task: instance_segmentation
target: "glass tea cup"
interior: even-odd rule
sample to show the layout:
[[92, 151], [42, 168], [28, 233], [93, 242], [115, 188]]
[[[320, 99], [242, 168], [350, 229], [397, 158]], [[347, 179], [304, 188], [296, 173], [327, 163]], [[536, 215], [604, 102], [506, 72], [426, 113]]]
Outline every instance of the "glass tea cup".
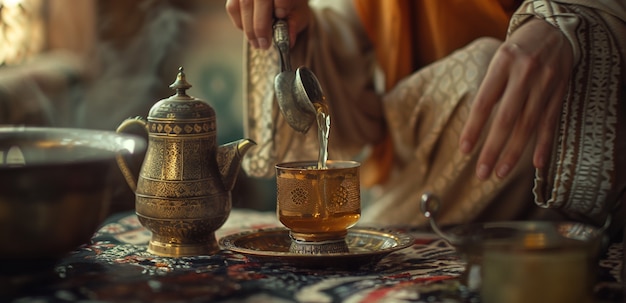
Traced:
[[327, 160], [327, 168], [317, 169], [317, 162], [290, 162], [276, 165], [277, 191], [277, 214], [280, 221], [290, 232], [292, 243], [290, 248], [291, 252], [307, 254], [332, 253], [338, 253], [349, 252], [345, 240], [348, 229], [356, 224], [360, 217], [360, 188], [359, 173], [360, 163], [352, 161]]

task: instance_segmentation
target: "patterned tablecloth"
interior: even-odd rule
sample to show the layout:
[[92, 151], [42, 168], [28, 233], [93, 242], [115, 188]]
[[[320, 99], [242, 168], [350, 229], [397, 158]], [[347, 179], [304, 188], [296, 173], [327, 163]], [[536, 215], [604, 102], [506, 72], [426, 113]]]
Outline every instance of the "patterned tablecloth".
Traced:
[[[464, 269], [464, 263], [449, 244], [427, 231], [398, 229], [397, 232], [409, 232], [415, 239], [414, 244], [408, 248], [391, 253], [375, 264], [358, 269], [340, 270], [310, 269], [266, 261], [256, 261], [244, 255], [225, 250], [215, 255], [178, 258], [158, 257], [146, 252], [150, 233], [141, 226], [134, 213], [123, 213], [110, 218], [93, 237], [91, 243], [80, 247], [56, 265], [53, 271], [1, 281], [7, 297], [0, 301], [19, 302], [71, 302], [76, 301], [121, 302], [363, 302], [480, 302], [479, 295], [462, 286], [460, 277]], [[619, 302], [623, 300], [621, 277], [622, 245], [616, 242], [607, 249], [599, 263], [599, 281], [593, 292], [599, 302]], [[218, 238], [238, 232], [280, 226], [274, 214], [242, 210], [233, 210], [225, 225], [217, 233]]]

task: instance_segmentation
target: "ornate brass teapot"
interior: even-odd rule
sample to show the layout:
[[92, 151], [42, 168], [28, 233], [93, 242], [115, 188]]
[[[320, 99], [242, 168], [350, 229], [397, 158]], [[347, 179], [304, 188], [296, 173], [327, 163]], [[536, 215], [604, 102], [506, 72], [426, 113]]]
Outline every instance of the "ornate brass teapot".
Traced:
[[128, 184], [135, 193], [135, 202], [136, 212], [142, 225], [152, 232], [152, 237], [148, 248], [149, 252], [163, 256], [183, 256], [211, 254], [219, 249], [214, 232], [223, 225], [231, 211], [231, 191], [234, 186], [240, 167], [243, 154], [256, 143], [246, 138], [217, 147], [216, 132], [216, 118], [214, 109], [204, 101], [197, 99], [186, 94], [186, 90], [191, 88], [181, 66], [176, 80], [170, 87], [176, 90], [176, 94], [168, 98], [158, 101], [151, 109], [147, 119], [140, 117], [126, 119], [118, 128], [118, 132], [125, 131], [130, 125], [139, 125], [148, 132], [148, 147], [137, 179], [131, 171], [126, 159], [120, 156], [116, 160]]

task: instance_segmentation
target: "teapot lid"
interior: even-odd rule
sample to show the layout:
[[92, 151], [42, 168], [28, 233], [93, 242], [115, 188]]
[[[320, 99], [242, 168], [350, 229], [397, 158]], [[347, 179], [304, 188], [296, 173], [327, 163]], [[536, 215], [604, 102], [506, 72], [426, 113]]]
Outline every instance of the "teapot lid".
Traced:
[[168, 98], [158, 101], [151, 109], [147, 119], [188, 120], [192, 119], [215, 118], [215, 111], [209, 104], [204, 101], [188, 95], [185, 91], [193, 86], [187, 82], [183, 67], [179, 67], [179, 71], [175, 80], [169, 87], [175, 90], [176, 93]]

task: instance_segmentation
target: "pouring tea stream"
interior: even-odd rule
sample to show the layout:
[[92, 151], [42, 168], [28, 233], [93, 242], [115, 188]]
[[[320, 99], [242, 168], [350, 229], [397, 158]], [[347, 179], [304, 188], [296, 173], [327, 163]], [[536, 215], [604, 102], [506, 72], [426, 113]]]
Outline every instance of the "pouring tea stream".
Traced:
[[330, 112], [319, 82], [311, 70], [303, 66], [294, 72], [291, 68], [289, 52], [290, 47], [287, 22], [283, 20], [277, 20], [274, 25], [274, 44], [279, 53], [279, 63], [282, 71], [274, 78], [276, 99], [281, 112], [286, 121], [293, 129], [305, 134], [313, 123], [317, 122], [319, 149], [317, 162], [310, 161], [283, 163], [276, 164], [277, 190], [277, 212], [280, 222], [289, 229], [291, 241], [289, 252], [300, 254], [308, 254], [349, 253], [346, 241], [347, 229], [353, 226], [360, 217], [360, 194], [359, 171], [360, 163], [352, 161], [336, 161], [328, 160], [328, 146], [330, 127]]
[[278, 51], [281, 71], [274, 79], [274, 84], [276, 97], [280, 110], [288, 124], [294, 129], [299, 132], [306, 133], [314, 122], [317, 122], [319, 130], [318, 135], [320, 143], [320, 152], [318, 160], [318, 168], [326, 168], [328, 137], [330, 122], [330, 117], [328, 114], [328, 107], [324, 104], [325, 98], [320, 84], [314, 73], [306, 67], [302, 66], [293, 71], [291, 66], [289, 49], [290, 45], [287, 21], [281, 19], [276, 21], [273, 27], [274, 31], [274, 43]]
[[313, 104], [323, 102], [324, 96], [318, 80], [313, 72], [308, 68], [303, 66], [298, 68], [294, 71], [291, 66], [289, 49], [290, 45], [287, 22], [284, 20], [277, 20], [274, 25], [274, 42], [279, 54], [279, 59], [281, 71], [274, 79], [274, 84], [277, 101], [280, 109], [288, 124], [294, 129], [305, 134], [316, 119], [316, 110]]

